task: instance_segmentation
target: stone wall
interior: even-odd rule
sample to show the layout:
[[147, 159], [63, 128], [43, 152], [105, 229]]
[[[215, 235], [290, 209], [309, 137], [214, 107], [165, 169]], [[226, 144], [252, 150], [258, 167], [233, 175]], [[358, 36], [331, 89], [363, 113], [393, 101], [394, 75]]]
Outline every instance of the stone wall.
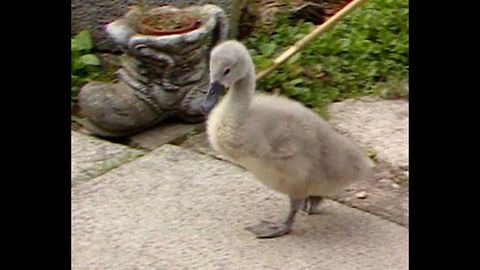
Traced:
[[[93, 37], [96, 47], [101, 50], [112, 51], [119, 51], [118, 49], [105, 32], [104, 28], [108, 23], [117, 19], [123, 15], [128, 11], [128, 6], [136, 4], [139, 0], [72, 0], [71, 5], [71, 31], [73, 35], [85, 29], [89, 29]], [[246, 1], [244, 0], [144, 0], [144, 3], [150, 6], [159, 6], [167, 4], [175, 5], [180, 8], [191, 5], [214, 4], [219, 6], [224, 9], [228, 16], [231, 30], [228, 37], [232, 38], [236, 37], [238, 30], [238, 22], [241, 10]]]

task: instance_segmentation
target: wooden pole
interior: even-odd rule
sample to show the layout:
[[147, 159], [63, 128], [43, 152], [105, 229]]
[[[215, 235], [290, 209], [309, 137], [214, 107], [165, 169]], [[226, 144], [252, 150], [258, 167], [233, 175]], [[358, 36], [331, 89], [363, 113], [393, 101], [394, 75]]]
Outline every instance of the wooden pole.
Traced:
[[311, 32], [293, 45], [285, 51], [274, 60], [272, 65], [266, 69], [259, 72], [256, 76], [256, 80], [260, 80], [269, 74], [296, 53], [302, 49], [317, 37], [329, 29], [337, 23], [341, 19], [347, 15], [360, 5], [368, 0], [354, 0], [348, 4], [344, 7], [322, 24], [318, 26]]

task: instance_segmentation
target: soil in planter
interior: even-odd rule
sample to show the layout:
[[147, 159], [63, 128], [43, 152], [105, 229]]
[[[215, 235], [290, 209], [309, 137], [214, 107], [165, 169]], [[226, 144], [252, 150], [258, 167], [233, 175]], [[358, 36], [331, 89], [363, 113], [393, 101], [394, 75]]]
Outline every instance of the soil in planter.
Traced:
[[187, 27], [198, 20], [198, 17], [193, 14], [187, 13], [174, 13], [170, 14], [161, 14], [145, 17], [142, 21], [143, 24], [156, 30], [162, 31], [166, 31], [177, 30]]

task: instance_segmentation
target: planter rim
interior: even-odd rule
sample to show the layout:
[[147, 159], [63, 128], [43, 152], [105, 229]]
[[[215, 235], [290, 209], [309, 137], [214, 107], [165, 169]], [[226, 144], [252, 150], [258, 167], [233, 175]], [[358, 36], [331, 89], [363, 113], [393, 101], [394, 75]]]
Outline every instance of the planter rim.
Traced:
[[[158, 35], [156, 36], [170, 35], [186, 33], [198, 28], [201, 24], [201, 20], [195, 17], [188, 12], [182, 10], [176, 11], [170, 11], [160, 11], [148, 13], [148, 12], [139, 19], [138, 28], [139, 26], [140, 33], [150, 35]], [[188, 25], [178, 29], [162, 30], [157, 29], [148, 25], [143, 22], [153, 16], [157, 16], [159, 15], [169, 15], [173, 16], [178, 15], [186, 15], [187, 19]]]

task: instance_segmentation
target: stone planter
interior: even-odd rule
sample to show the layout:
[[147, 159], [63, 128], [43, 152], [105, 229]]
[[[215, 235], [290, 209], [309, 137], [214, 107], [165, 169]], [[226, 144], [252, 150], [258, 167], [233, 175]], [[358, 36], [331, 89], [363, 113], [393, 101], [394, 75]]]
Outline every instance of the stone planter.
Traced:
[[100, 136], [115, 137], [132, 135], [152, 126], [170, 117], [177, 117], [188, 122], [196, 122], [203, 121], [204, 117], [200, 110], [200, 106], [208, 87], [209, 79], [208, 75], [209, 53], [213, 46], [227, 38], [228, 27], [225, 12], [216, 5], [204, 5], [202, 6], [192, 6], [182, 9], [171, 6], [163, 6], [149, 10], [147, 13], [178, 12], [193, 12], [199, 16], [199, 25], [194, 29], [186, 33], [165, 35], [148, 35], [142, 34], [139, 28], [139, 22], [144, 14], [138, 9], [132, 9], [123, 17], [107, 25], [106, 31], [124, 53], [121, 57], [121, 68], [117, 71], [118, 79], [115, 83], [90, 82], [83, 87], [79, 94], [79, 104], [82, 114], [87, 118], [83, 125], [90, 131]]

